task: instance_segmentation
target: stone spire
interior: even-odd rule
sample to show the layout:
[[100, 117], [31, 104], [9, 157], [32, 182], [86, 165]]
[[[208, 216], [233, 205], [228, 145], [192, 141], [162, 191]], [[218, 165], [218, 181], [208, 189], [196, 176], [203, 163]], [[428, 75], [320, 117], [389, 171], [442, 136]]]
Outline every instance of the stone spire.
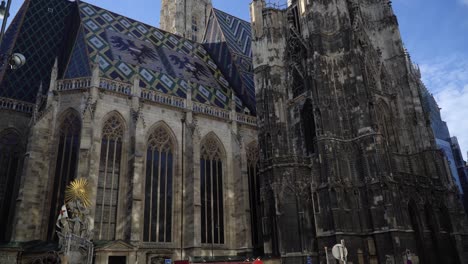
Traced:
[[164, 30], [184, 37], [198, 42], [202, 42], [206, 26], [212, 7], [211, 0], [162, 0], [160, 22], [160, 28]]

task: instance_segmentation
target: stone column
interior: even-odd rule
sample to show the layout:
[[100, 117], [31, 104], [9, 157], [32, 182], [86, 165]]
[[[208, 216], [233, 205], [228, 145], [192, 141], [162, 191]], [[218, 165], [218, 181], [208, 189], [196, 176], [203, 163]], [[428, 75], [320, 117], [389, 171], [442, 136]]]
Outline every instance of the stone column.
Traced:
[[132, 152], [133, 159], [129, 159], [129, 177], [130, 177], [129, 181], [132, 188], [129, 192], [130, 197], [128, 199], [131, 204], [131, 217], [130, 222], [131, 228], [130, 237], [131, 241], [140, 241], [142, 237], [143, 212], [144, 212], [143, 204], [144, 194], [144, 162], [146, 141], [145, 124], [142, 110], [140, 107], [140, 100], [141, 90], [139, 85], [140, 79], [138, 75], [134, 80], [132, 90], [132, 106], [131, 114], [132, 112], [131, 122], [132, 124], [130, 129], [131, 145], [130, 149]]
[[[80, 147], [79, 176], [87, 178], [91, 187], [91, 191], [90, 198], [91, 204], [89, 218], [90, 230], [94, 230], [94, 220], [96, 204], [98, 180], [99, 174], [100, 151], [101, 137], [100, 139], [102, 124], [95, 121], [101, 119], [95, 117], [96, 113], [100, 113], [101, 107], [99, 100], [100, 72], [99, 63], [94, 63], [92, 71], [91, 88], [90, 88], [87, 101], [83, 111], [83, 124]], [[82, 156], [83, 152], [87, 153], [87, 156]], [[96, 60], [98, 61], [98, 56]]]
[[[185, 136], [184, 134], [183, 154], [184, 178], [184, 216], [183, 223], [184, 229], [183, 242], [184, 248], [196, 248], [201, 246], [200, 216], [200, 208], [201, 204], [200, 197], [200, 189], [199, 154], [200, 140], [197, 129], [192, 110], [193, 107], [191, 86], [187, 92], [187, 111], [185, 117], [184, 127]], [[186, 260], [188, 255], [194, 255], [187, 251], [184, 256]]]

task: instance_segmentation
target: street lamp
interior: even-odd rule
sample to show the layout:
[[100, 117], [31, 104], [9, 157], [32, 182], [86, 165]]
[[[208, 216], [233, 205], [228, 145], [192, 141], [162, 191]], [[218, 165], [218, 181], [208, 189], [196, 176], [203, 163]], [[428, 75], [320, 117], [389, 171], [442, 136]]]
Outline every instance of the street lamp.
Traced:
[[4, 19], [6, 12], [6, 2], [3, 0], [0, 5], [0, 19]]
[[[0, 47], [2, 46], [9, 15], [9, 11], [11, 6], [11, 1], [13, 0], [8, 0], [7, 4], [5, 1], [6, 0], [2, 0], [1, 4], [0, 5], [0, 19], [2, 19], [2, 25], [0, 35]], [[15, 70], [21, 67], [26, 63], [26, 59], [24, 55], [20, 53], [15, 53], [13, 54], [1, 54], [2, 61], [2, 65], [5, 60], [6, 59], [11, 69]]]

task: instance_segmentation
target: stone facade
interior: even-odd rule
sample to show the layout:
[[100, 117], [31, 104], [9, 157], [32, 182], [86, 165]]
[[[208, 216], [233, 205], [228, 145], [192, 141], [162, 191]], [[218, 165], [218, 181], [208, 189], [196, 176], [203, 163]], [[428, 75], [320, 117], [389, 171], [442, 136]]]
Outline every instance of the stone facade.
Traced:
[[312, 256], [313, 263], [325, 263], [325, 247], [331, 247], [344, 238], [349, 251], [348, 263], [403, 263], [409, 258], [415, 263], [467, 263], [466, 219], [457, 188], [443, 154], [437, 149], [428, 119], [422, 108], [420, 90], [421, 83], [418, 69], [414, 66], [404, 48], [390, 0], [340, 0], [334, 1], [292, 0], [284, 7], [267, 4], [265, 0], [253, 0], [251, 7], [253, 35], [253, 54], [261, 157], [260, 174], [264, 248], [265, 254], [281, 256], [284, 263], [304, 263], [306, 256]]
[[[116, 241], [128, 241], [99, 244], [96, 248], [96, 263], [106, 263], [110, 256], [128, 256], [128, 263], [134, 263], [131, 259], [137, 259], [143, 263], [150, 263], [148, 257], [181, 259], [194, 257], [227, 256], [246, 254], [251, 251], [249, 215], [245, 213], [248, 209], [247, 157], [246, 149], [249, 144], [256, 144], [256, 126], [237, 121], [237, 114], [231, 112], [233, 119], [228, 120], [192, 111], [192, 102], [187, 100], [186, 107], [182, 108], [167, 104], [160, 104], [140, 98], [140, 88], [136, 79], [135, 85], [120, 83], [129, 87], [132, 91], [131, 95], [110, 91], [100, 88], [103, 82], [114, 82], [99, 78], [99, 69], [95, 68], [93, 78], [86, 80], [89, 86], [85, 91], [78, 89], [61, 90], [61, 81], [52, 81], [45, 109], [34, 114], [35, 118], [28, 120], [24, 115], [2, 110], [1, 114], [7, 122], [2, 122], [2, 129], [14, 129], [21, 132], [27, 142], [26, 157], [19, 194], [16, 203], [16, 215], [13, 227], [12, 241], [23, 242], [34, 240], [48, 240], [48, 223], [55, 220], [49, 217], [52, 189], [55, 175], [55, 163], [57, 155], [58, 130], [65, 117], [74, 112], [80, 119], [82, 126], [81, 130], [77, 177], [85, 177], [92, 183], [91, 208], [95, 208], [103, 125], [112, 116], [118, 117], [124, 124], [123, 149], [116, 236]], [[173, 230], [171, 243], [151, 243], [143, 242], [144, 181], [147, 143], [150, 135], [156, 128], [166, 128], [175, 143]], [[225, 243], [221, 245], [202, 244], [200, 237], [200, 151], [202, 142], [208, 137], [215, 138], [223, 150], [224, 187], [225, 193]], [[90, 223], [94, 223], [94, 216], [96, 212], [92, 209]]]
[[[94, 263], [159, 263], [165, 259], [200, 261], [250, 257], [252, 253], [248, 165], [257, 162], [257, 148], [256, 117], [243, 111], [242, 97], [228, 81], [203, 45], [85, 3], [67, 1], [66, 8], [71, 14], [65, 26], [55, 25], [68, 35], [63, 42], [48, 46], [38, 52], [50, 53], [57, 58], [51, 65], [37, 65], [50, 81], [34, 88], [34, 101], [28, 102], [17, 96], [31, 93], [31, 87], [5, 90], [0, 99], [0, 164], [15, 164], [16, 168], [0, 174], [0, 201], [2, 216], [0, 244], [0, 263], [11, 263], [12, 258], [22, 263], [59, 256], [65, 250], [57, 248], [56, 223], [58, 214], [64, 201], [64, 188], [75, 178], [87, 178], [90, 185], [89, 229], [93, 231]], [[51, 13], [64, 3], [60, 0], [27, 0], [15, 20], [19, 23], [11, 28], [5, 41], [15, 49], [21, 48], [28, 53], [36, 50], [27, 39], [19, 38], [16, 34], [48, 34], [28, 25], [55, 23], [42, 15], [43, 7]], [[168, 19], [175, 20], [175, 29], [166, 29], [183, 36], [177, 23], [186, 18], [191, 21], [192, 15], [213, 12], [208, 1], [202, 6], [200, 1], [185, 1], [190, 14], [166, 14]], [[7, 71], [0, 79], [1, 89], [11, 83], [21, 83], [21, 75], [33, 65], [15, 71]], [[207, 17], [198, 16], [194, 39], [201, 40]], [[163, 13], [176, 9], [182, 1], [163, 1]], [[14, 146], [9, 142], [11, 135], [19, 140]], [[206, 230], [202, 229], [204, 218]]]
[[164, 30], [185, 37], [194, 41], [202, 42], [203, 38], [211, 10], [212, 5], [211, 0], [162, 0], [162, 6], [160, 20], [160, 27]]

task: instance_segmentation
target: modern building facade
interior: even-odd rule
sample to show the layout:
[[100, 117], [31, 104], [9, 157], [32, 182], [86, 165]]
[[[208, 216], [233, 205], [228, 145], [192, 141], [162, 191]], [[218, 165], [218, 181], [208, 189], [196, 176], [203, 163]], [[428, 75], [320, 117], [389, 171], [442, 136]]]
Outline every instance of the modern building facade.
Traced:
[[272, 5], [263, 0], [253, 0], [251, 6], [253, 41], [253, 54], [260, 150], [261, 205], [265, 253], [281, 256], [284, 263], [305, 263], [307, 256], [312, 256], [312, 263], [325, 263], [325, 249], [344, 239], [349, 252], [348, 263], [405, 263], [410, 260], [414, 263], [467, 263], [466, 219], [456, 183], [451, 174], [446, 158], [438, 149], [427, 117], [422, 106], [420, 74], [405, 51], [390, 0], [340, 0], [334, 1], [290, 0], [287, 6]]
[[424, 85], [421, 85], [421, 92], [422, 102], [424, 110], [429, 117], [433, 133], [437, 146], [444, 154], [450, 167], [450, 171], [456, 183], [462, 197], [465, 210], [465, 212], [468, 212], [468, 201], [464, 194], [468, 191], [468, 175], [465, 171], [466, 163], [463, 158], [460, 146], [457, 138], [451, 136], [446, 122], [442, 120], [440, 109], [433, 95], [428, 91]]

